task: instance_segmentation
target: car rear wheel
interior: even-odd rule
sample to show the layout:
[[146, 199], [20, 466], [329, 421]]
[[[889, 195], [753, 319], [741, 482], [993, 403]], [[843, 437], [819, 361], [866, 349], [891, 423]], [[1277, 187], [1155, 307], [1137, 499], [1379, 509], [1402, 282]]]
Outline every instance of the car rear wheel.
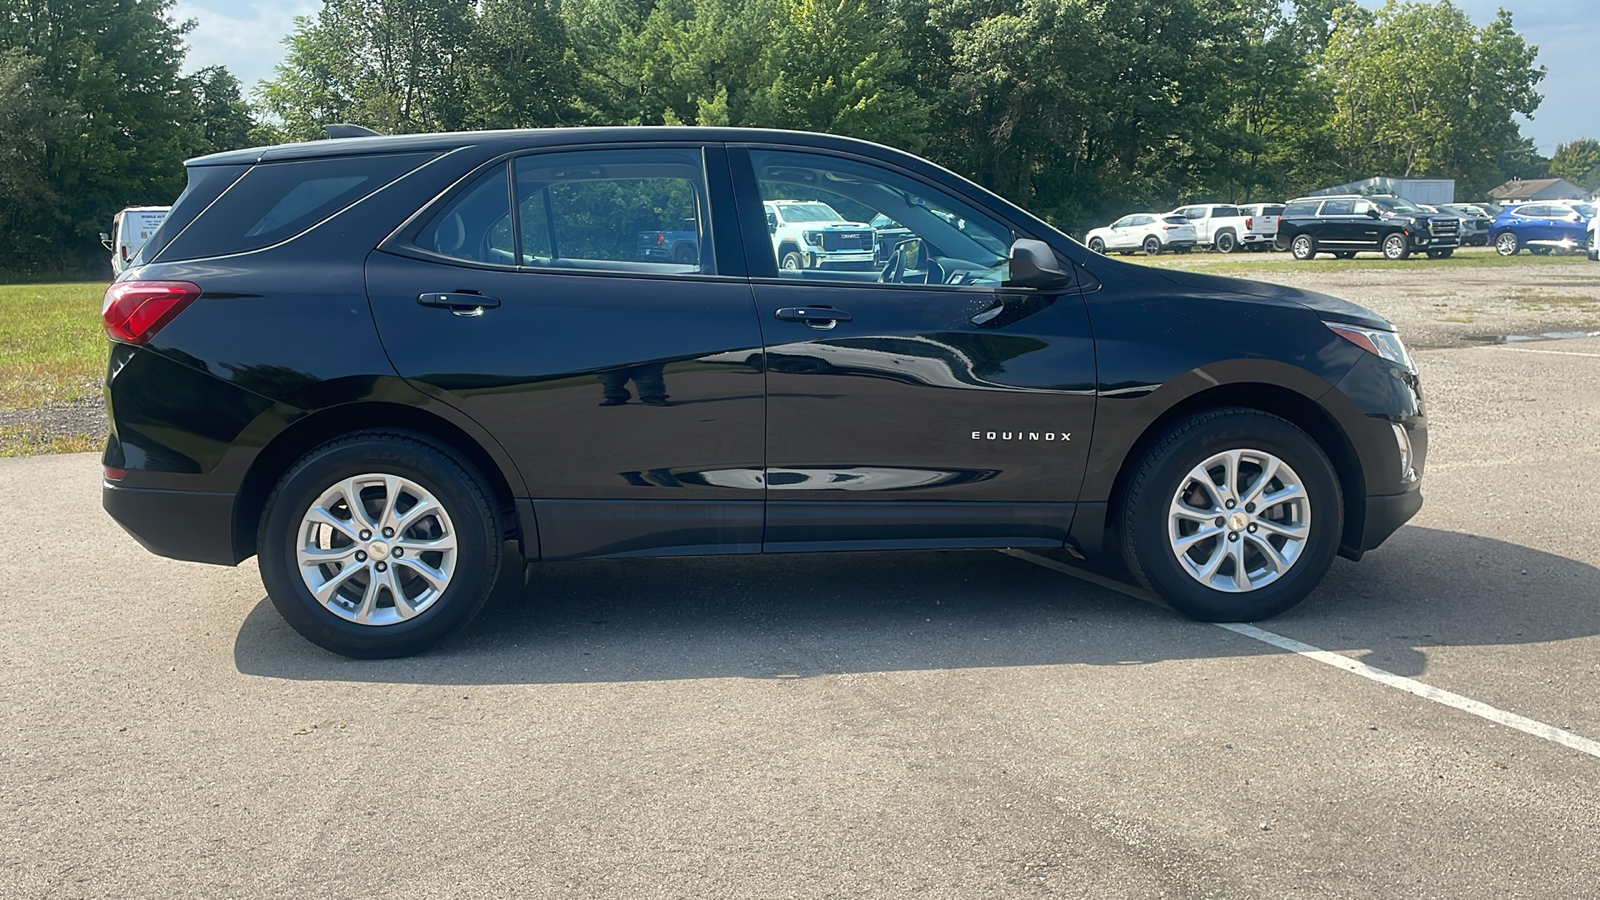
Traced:
[[1551, 253], [1552, 248], [1548, 247], [1533, 246], [1528, 248], [1531, 253], [1542, 256]]
[[281, 479], [268, 500], [258, 536], [261, 575], [271, 601], [291, 627], [312, 642], [335, 653], [358, 659], [406, 656], [427, 649], [469, 622], [483, 606], [500, 570], [502, 534], [487, 491], [470, 467], [417, 434], [374, 430], [331, 441], [307, 455]]
[[1097, 237], [1089, 240], [1087, 245], [1090, 250], [1098, 254], [1105, 254], [1106, 247], [1103, 240]]
[[1445, 259], [1450, 258], [1453, 254], [1453, 247], [1446, 249], [1430, 250], [1426, 253], [1430, 259]]
[[1496, 251], [1500, 256], [1515, 256], [1521, 249], [1520, 240], [1514, 232], [1504, 232], [1496, 237], [1494, 242]]
[[1216, 236], [1215, 241], [1215, 247], [1218, 252], [1226, 254], [1235, 252], [1239, 246], [1237, 239], [1234, 233], [1230, 231], [1224, 231]]
[[688, 245], [684, 245], [677, 248], [675, 252], [675, 262], [682, 265], [694, 265], [698, 263], [698, 254], [696, 248]]
[[1143, 250], [1146, 255], [1151, 256], [1159, 255], [1162, 251], [1162, 245], [1160, 239], [1155, 236], [1148, 236], [1143, 243]]
[[1342, 529], [1342, 500], [1336, 473], [1324, 452], [1305, 432], [1282, 418], [1255, 410], [1226, 408], [1199, 413], [1175, 426], [1154, 444], [1139, 463], [1127, 489], [1119, 523], [1126, 565], [1137, 579], [1180, 612], [1205, 621], [1248, 621], [1269, 618], [1297, 604], [1317, 586], [1333, 562]]
[[1290, 250], [1294, 259], [1302, 261], [1313, 259], [1316, 254], [1316, 242], [1310, 235], [1302, 234], [1294, 237], [1290, 246]]
[[1352, 259], [1356, 257], [1357, 253], [1356, 251], [1338, 251], [1333, 254], [1337, 259], [1346, 260]]
[[1386, 259], [1397, 261], [1408, 259], [1410, 253], [1410, 248], [1406, 235], [1399, 232], [1393, 232], [1383, 239], [1382, 251]]

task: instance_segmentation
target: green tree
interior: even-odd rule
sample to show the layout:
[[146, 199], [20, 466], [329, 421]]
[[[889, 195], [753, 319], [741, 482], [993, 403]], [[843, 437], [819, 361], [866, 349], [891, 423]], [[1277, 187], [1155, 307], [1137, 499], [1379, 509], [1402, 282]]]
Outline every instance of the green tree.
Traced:
[[1454, 177], [1459, 191], [1471, 195], [1485, 192], [1503, 180], [1503, 161], [1522, 139], [1514, 115], [1531, 115], [1542, 100], [1535, 88], [1546, 72], [1535, 64], [1537, 50], [1514, 31], [1511, 14], [1502, 8], [1491, 23], [1477, 29], [1463, 11], [1446, 0], [1434, 4], [1391, 0], [1373, 13], [1353, 6], [1340, 10], [1321, 66], [1335, 98], [1331, 124], [1344, 177], [1353, 179], [1377, 174]]
[[0, 52], [0, 136], [0, 271], [26, 272], [35, 268], [35, 260], [49, 253], [51, 243], [71, 221], [60, 210], [61, 199], [51, 176], [52, 160], [76, 124], [75, 109], [53, 93], [42, 72], [43, 61], [14, 48]]
[[1584, 137], [1557, 146], [1548, 166], [1548, 175], [1562, 178], [1591, 190], [1600, 187], [1600, 140], [1589, 137]]
[[576, 62], [556, 0], [484, 0], [467, 42], [468, 58], [464, 66], [468, 80], [466, 121], [469, 127], [482, 128], [538, 127], [577, 124], [579, 119], [575, 106], [577, 83]]
[[250, 106], [243, 98], [240, 82], [230, 71], [220, 65], [200, 69], [188, 78], [195, 104], [196, 120], [199, 126], [198, 141], [191, 153], [211, 153], [253, 146], [252, 133], [255, 123]]

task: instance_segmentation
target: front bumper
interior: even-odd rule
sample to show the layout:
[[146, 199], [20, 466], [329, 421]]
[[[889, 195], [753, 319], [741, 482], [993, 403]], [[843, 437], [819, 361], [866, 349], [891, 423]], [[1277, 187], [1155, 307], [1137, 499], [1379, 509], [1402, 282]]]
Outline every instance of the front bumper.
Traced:
[[123, 487], [106, 480], [103, 484], [102, 506], [119, 525], [148, 550], [160, 556], [188, 561], [233, 566], [240, 561], [232, 541], [234, 494]]
[[808, 267], [822, 269], [849, 269], [858, 270], [874, 268], [874, 252], [870, 250], [864, 251], [831, 251], [808, 249], [806, 252]]
[[1360, 555], [1379, 546], [1420, 510], [1423, 502], [1422, 491], [1418, 488], [1399, 494], [1366, 497], [1364, 523], [1358, 547], [1342, 549], [1345, 556], [1359, 559]]

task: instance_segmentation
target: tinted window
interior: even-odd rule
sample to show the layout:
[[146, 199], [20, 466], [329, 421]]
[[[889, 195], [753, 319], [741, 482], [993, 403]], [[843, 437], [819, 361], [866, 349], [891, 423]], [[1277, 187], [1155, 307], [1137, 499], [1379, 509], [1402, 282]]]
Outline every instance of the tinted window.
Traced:
[[[783, 201], [807, 201], [806, 206], [826, 206], [842, 219], [781, 227], [769, 237], [781, 277], [876, 284], [880, 277], [897, 284], [1002, 285], [1009, 271], [1010, 229], [974, 207], [920, 181], [862, 161], [809, 153], [758, 150], [750, 153], [763, 201], [781, 209], [790, 205]], [[899, 225], [880, 232], [870, 224], [879, 215]]]
[[1277, 205], [1266, 205], [1261, 208], [1261, 215], [1270, 216], [1279, 216], [1284, 215], [1285, 207]]
[[1310, 217], [1315, 215], [1317, 210], [1319, 201], [1314, 200], [1293, 201], [1285, 206], [1281, 214], [1285, 217]]
[[1354, 214], [1355, 201], [1351, 199], [1326, 200], [1322, 208], [1321, 215], [1327, 216], [1350, 215]]
[[694, 274], [712, 271], [703, 160], [698, 149], [625, 149], [532, 155], [516, 159], [516, 185], [523, 265], [656, 274]]
[[1235, 217], [1243, 215], [1237, 207], [1229, 206], [1219, 206], [1214, 209], [1213, 214], [1214, 217]]
[[202, 258], [263, 248], [294, 238], [436, 156], [433, 152], [262, 163], [251, 168], [160, 255], [164, 260]]
[[1120, 228], [1132, 225], [1135, 217], [1131, 216], [1126, 216], [1113, 223], [1110, 227], [1115, 228]]
[[1528, 205], [1517, 208], [1513, 211], [1515, 215], [1532, 218], [1549, 216], [1549, 212], [1545, 207], [1536, 205]]
[[516, 263], [510, 220], [510, 189], [507, 166], [502, 164], [485, 173], [430, 220], [417, 237], [416, 246], [427, 252], [463, 261], [510, 266]]
[[189, 168], [187, 185], [160, 226], [135, 256], [130, 265], [137, 266], [152, 260], [203, 211], [248, 170], [250, 166], [195, 166]]

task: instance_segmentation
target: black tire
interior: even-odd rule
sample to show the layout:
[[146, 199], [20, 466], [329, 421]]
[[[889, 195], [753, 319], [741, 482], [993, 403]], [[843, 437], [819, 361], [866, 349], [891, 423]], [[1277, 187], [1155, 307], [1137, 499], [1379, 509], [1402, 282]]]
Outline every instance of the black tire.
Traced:
[[780, 265], [780, 269], [795, 271], [802, 270], [806, 268], [804, 256], [799, 251], [788, 251], [783, 256]]
[[[481, 476], [445, 448], [416, 433], [386, 430], [354, 433], [315, 448], [283, 476], [268, 499], [257, 536], [261, 577], [271, 600], [287, 623], [305, 638], [331, 652], [354, 658], [386, 658], [410, 655], [427, 649], [470, 622], [485, 604], [500, 570], [503, 533]], [[305, 513], [324, 490], [344, 479], [371, 473], [399, 475], [428, 491], [445, 509], [457, 538], [455, 568], [443, 592], [412, 618], [388, 625], [362, 625], [336, 614], [317, 601], [299, 573], [296, 554]]]
[[1313, 260], [1317, 252], [1315, 239], [1310, 234], [1298, 234], [1291, 240], [1289, 249], [1294, 259], [1301, 261]]
[[1411, 251], [1407, 236], [1401, 232], [1392, 232], [1382, 240], [1382, 252], [1385, 258], [1392, 261], [1402, 261], [1409, 258]]
[[1355, 259], [1358, 251], [1336, 251], [1333, 255], [1338, 259], [1345, 260]]
[[1142, 245], [1143, 252], [1148, 256], [1155, 256], [1160, 254], [1163, 248], [1159, 238], [1153, 235], [1146, 238]]
[[675, 251], [674, 255], [676, 263], [682, 265], [697, 265], [699, 261], [699, 256], [697, 250], [694, 246], [685, 244], [678, 247]]
[[1106, 251], [1105, 245], [1102, 239], [1096, 237], [1089, 240], [1087, 245], [1089, 250], [1098, 254], [1104, 255]]
[[1520, 240], [1514, 232], [1506, 231], [1494, 237], [1494, 244], [1497, 254], [1503, 256], [1514, 256], [1522, 249]]
[[[1118, 532], [1127, 569], [1144, 585], [1186, 616], [1206, 621], [1254, 621], [1270, 618], [1299, 603], [1317, 587], [1333, 562], [1343, 529], [1343, 501], [1336, 473], [1323, 450], [1302, 430], [1280, 417], [1245, 408], [1221, 408], [1198, 413], [1174, 426], [1150, 446], [1128, 482], [1120, 512]], [[1204, 585], [1181, 566], [1168, 531], [1169, 509], [1190, 471], [1212, 455], [1233, 449], [1259, 450], [1274, 455], [1291, 468], [1304, 484], [1311, 512], [1310, 533], [1298, 557], [1277, 579], [1251, 591], [1229, 592]]]
[[1586, 243], [1587, 258], [1591, 261], [1600, 261], [1600, 247], [1597, 247], [1596, 239], [1596, 235], [1594, 231], [1590, 231], [1587, 236]]
[[1217, 251], [1225, 254], [1232, 253], [1239, 249], [1239, 244], [1236, 236], [1234, 232], [1225, 230], [1214, 237], [1214, 246]]
[[1430, 250], [1426, 253], [1430, 259], [1449, 259], [1453, 254], [1453, 248]]
[[1539, 255], [1541, 256], [1551, 254], [1552, 248], [1548, 247], [1540, 247], [1537, 246], [1533, 247], [1528, 247], [1529, 251], [1535, 255]]

